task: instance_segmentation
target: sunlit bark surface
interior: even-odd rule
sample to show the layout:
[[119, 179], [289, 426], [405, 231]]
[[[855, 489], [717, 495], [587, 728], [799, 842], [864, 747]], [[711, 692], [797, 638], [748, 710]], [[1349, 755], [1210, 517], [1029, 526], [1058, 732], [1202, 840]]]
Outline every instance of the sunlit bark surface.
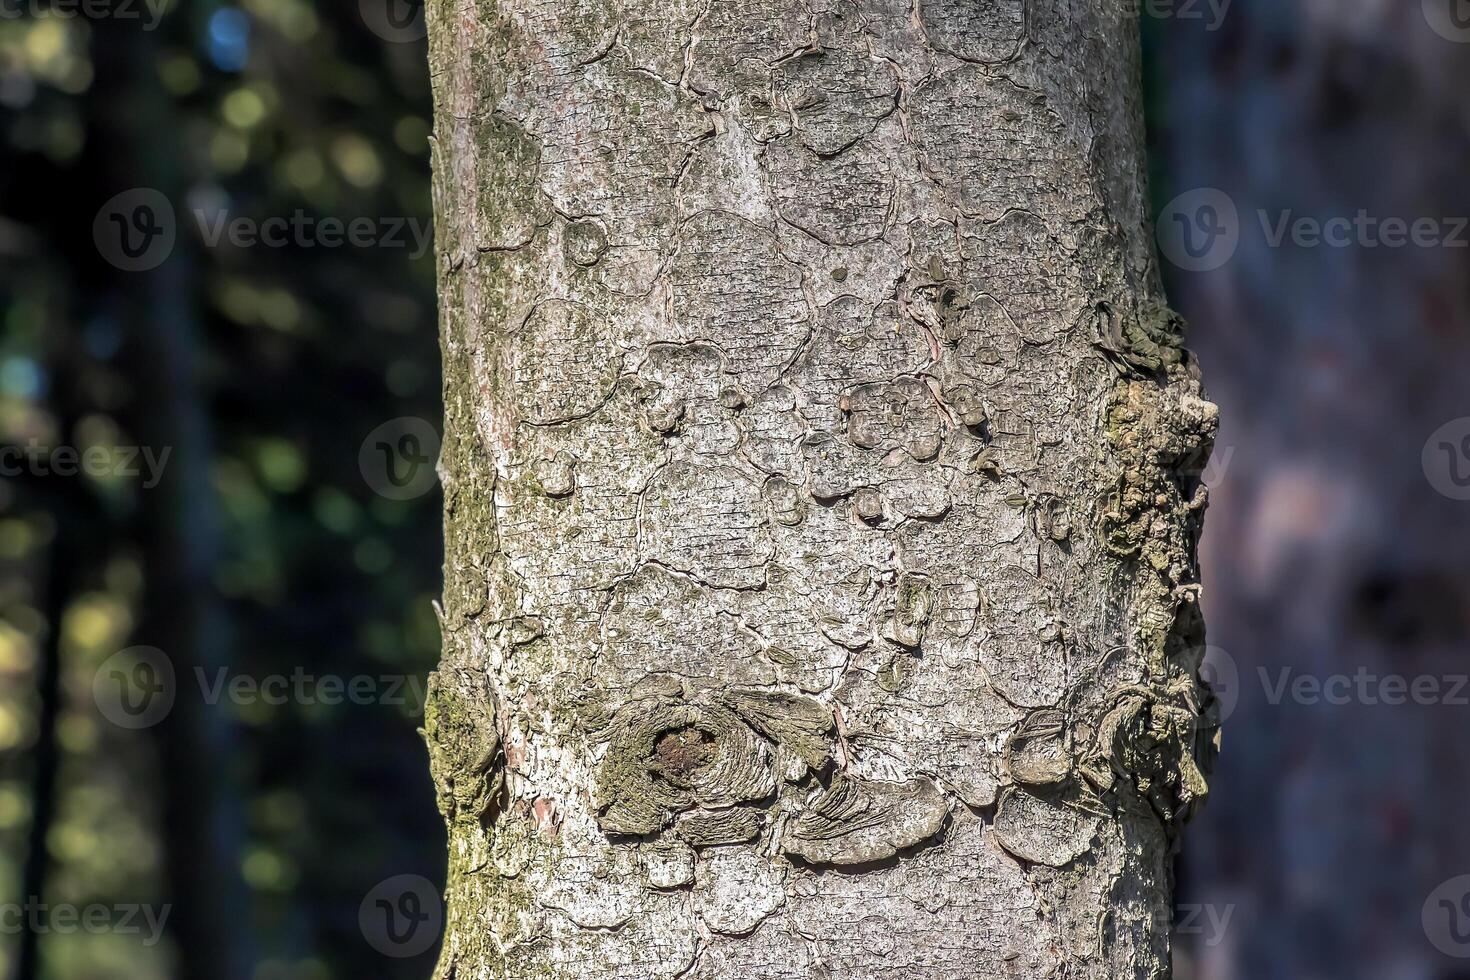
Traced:
[[1212, 740], [1195, 675], [1201, 641], [1194, 545], [1205, 497], [1196, 476], [1216, 426], [1161, 293], [1144, 211], [1135, 19], [1122, 3], [952, 0], [802, 4], [781, 0], [510, 0], [429, 6], [437, 103], [436, 176], [447, 407], [445, 653], [425, 722], [450, 838], [449, 919], [440, 977], [804, 980], [1163, 977], [1167, 972], [1171, 842], [1202, 795]]

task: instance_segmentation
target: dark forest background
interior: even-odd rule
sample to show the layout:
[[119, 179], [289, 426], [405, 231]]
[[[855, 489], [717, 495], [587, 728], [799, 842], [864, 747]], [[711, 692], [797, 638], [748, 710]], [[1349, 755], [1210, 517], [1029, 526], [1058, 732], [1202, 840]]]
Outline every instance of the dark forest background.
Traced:
[[[440, 419], [433, 252], [419, 256], [406, 224], [428, 227], [430, 103], [421, 16], [397, 4], [398, 20], [351, 2], [174, 0], [156, 21], [141, 0], [116, 0], [107, 16], [86, 16], [77, 5], [18, 9], [0, 22], [0, 438], [6, 445], [121, 449], [116, 465], [84, 467], [81, 476], [6, 475], [0, 495], [0, 900], [107, 906], [120, 926], [130, 905], [171, 906], [165, 940], [148, 946], [149, 932], [49, 928], [38, 935], [39, 973], [28, 931], [0, 933], [5, 974], [71, 980], [170, 977], [276, 980], [427, 977], [433, 955], [385, 956], [363, 935], [359, 907], [378, 883], [406, 873], [442, 880], [444, 838], [419, 737], [416, 691], [437, 659], [440, 522], [435, 488], [385, 483], [368, 435], [394, 419]], [[161, 650], [175, 674], [173, 708], [154, 725], [124, 728], [99, 709], [113, 669], [135, 670], [140, 644]], [[152, 189], [174, 210], [175, 241], [167, 257], [119, 255], [110, 213], [132, 230], [137, 189]], [[249, 235], [208, 236], [221, 217], [254, 221], [302, 213], [309, 221], [371, 219], [375, 244], [333, 244], [329, 225], [251, 245]], [[156, 487], [125, 470], [132, 447], [172, 448]], [[285, 702], [243, 689], [212, 698], [221, 668], [229, 679], [293, 681]], [[352, 698], [322, 678], [371, 678]]]
[[[441, 503], [429, 472], [440, 414], [429, 179], [431, 113], [421, 12], [405, 0], [0, 0], [0, 975], [31, 980], [428, 978], [444, 842], [418, 729], [422, 684], [437, 657]], [[1212, 673], [1229, 716], [1213, 798], [1181, 857], [1180, 980], [1458, 980], [1470, 939], [1470, 837], [1465, 829], [1468, 707], [1271, 698], [1259, 672], [1452, 678], [1464, 673], [1470, 620], [1470, 504], [1428, 470], [1423, 451], [1448, 423], [1470, 467], [1470, 387], [1470, 248], [1270, 243], [1255, 215], [1425, 217], [1448, 223], [1470, 211], [1470, 4], [1458, 0], [1138, 0], [1146, 44], [1152, 180], [1161, 221], [1202, 192], [1225, 195], [1239, 222], [1228, 261], [1165, 271], [1224, 419], [1204, 546]], [[66, 928], [61, 909], [102, 910], [106, 925]], [[160, 939], [139, 910], [168, 913]]]

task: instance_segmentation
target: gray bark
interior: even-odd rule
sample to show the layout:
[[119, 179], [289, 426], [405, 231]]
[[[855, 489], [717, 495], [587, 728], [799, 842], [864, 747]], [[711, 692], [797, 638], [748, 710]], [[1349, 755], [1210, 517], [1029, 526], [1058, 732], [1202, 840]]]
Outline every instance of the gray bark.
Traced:
[[1216, 426], [1159, 290], [1144, 208], [1135, 21], [1123, 2], [727, 0], [509, 0], [429, 6], [437, 112], [435, 163], [447, 410], [445, 650], [425, 721], [449, 836], [448, 920], [440, 977], [593, 978], [1161, 977], [1167, 974], [1171, 849], [1177, 825], [1206, 792], [1199, 763], [1213, 742], [1201, 719], [1195, 539], [1205, 498], [1195, 473]]

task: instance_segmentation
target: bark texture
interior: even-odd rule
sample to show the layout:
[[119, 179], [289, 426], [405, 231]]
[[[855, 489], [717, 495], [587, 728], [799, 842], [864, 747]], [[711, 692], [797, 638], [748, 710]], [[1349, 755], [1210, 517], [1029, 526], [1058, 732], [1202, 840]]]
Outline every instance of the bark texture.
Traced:
[[1159, 290], [1144, 208], [1135, 21], [1124, 2], [1041, 0], [699, 0], [437, 0], [428, 6], [438, 116], [435, 153], [447, 408], [445, 652], [425, 721], [451, 847], [442, 978], [1113, 978], [1167, 976], [1171, 846], [1177, 824], [1206, 793], [1200, 764], [1212, 749], [1196, 669], [1202, 643], [1194, 546], [1204, 494], [1195, 477], [1216, 426]]

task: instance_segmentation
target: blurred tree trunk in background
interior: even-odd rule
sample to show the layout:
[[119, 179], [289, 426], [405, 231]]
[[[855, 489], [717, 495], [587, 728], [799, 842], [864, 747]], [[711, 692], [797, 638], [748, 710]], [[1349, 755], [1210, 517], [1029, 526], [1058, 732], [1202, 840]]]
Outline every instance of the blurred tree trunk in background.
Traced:
[[[98, 520], [99, 505], [86, 489], [73, 482], [45, 487], [44, 497], [53, 535], [47, 555], [43, 610], [48, 627], [38, 671], [36, 737], [32, 755], [30, 818], [19, 893], [23, 900], [47, 898], [52, 866], [49, 844], [58, 812], [58, 778], [61, 765], [58, 725], [62, 713], [64, 660], [67, 652], [63, 627], [68, 609], [80, 592], [88, 548], [101, 548], [107, 537], [105, 522]], [[56, 379], [50, 399], [62, 432], [74, 433], [83, 408], [65, 367], [77, 357], [74, 332], [59, 329], [50, 337], [52, 377]], [[17, 980], [31, 980], [41, 975], [43, 932], [34, 918], [26, 915], [11, 974]]]
[[[178, 954], [178, 976], [187, 980], [248, 980], [255, 967], [250, 897], [241, 874], [245, 836], [242, 761], [233, 714], [190, 694], [197, 688], [196, 668], [208, 676], [229, 665], [227, 633], [213, 579], [220, 543], [210, 465], [213, 454], [209, 409], [200, 379], [202, 367], [196, 280], [187, 237], [182, 234], [171, 258], [152, 272], [124, 273], [95, 293], [128, 333], [136, 401], [132, 427], [143, 445], [170, 452], [159, 486], [142, 495], [138, 527], [146, 587], [136, 638], [170, 657], [181, 692], [168, 716], [153, 729], [160, 754], [166, 900], [170, 905], [169, 932]], [[184, 202], [185, 177], [179, 157], [181, 146], [173, 104], [157, 77], [159, 50], [152, 35], [122, 21], [102, 20], [94, 27], [98, 32], [94, 144], [108, 187], [156, 189], [171, 201]]]
[[1205, 497], [1196, 477], [1216, 424], [1159, 290], [1145, 214], [1136, 19], [1129, 4], [951, 0], [899, 0], [460, 4], [439, 0], [429, 7], [437, 115], [435, 172], [447, 413], [445, 651], [424, 719], [450, 835], [449, 914], [440, 977], [717, 978], [1162, 977], [1167, 974], [1171, 839], [1205, 788], [1197, 757], [1211, 753], [1195, 675], [1202, 639], [1193, 546]]
[[[1464, 676], [1470, 553], [1466, 505], [1435, 492], [1421, 464], [1421, 449], [1440, 425], [1468, 414], [1465, 375], [1470, 363], [1470, 291], [1467, 287], [1470, 141], [1470, 34], [1449, 18], [1456, 1], [1237, 0], [1216, 31], [1182, 18], [1159, 27], [1159, 81], [1165, 95], [1162, 200], [1205, 186], [1226, 191], [1240, 214], [1240, 243], [1232, 259], [1215, 271], [1176, 274], [1170, 288], [1196, 329], [1191, 335], [1222, 408], [1216, 511], [1204, 546], [1214, 653], [1236, 702], [1219, 779], [1221, 801], [1190, 840], [1187, 901], [1236, 905], [1224, 942], [1199, 950], [1204, 977], [1264, 979], [1460, 977], [1464, 970], [1436, 954], [1419, 920], [1427, 897], [1442, 880], [1470, 871], [1470, 836], [1465, 835], [1465, 706], [1399, 704], [1367, 703], [1355, 681], [1344, 705], [1267, 691], [1284, 676]], [[1386, 247], [1381, 234], [1353, 230], [1345, 247], [1271, 245], [1282, 218], [1355, 219], [1364, 210], [1372, 218], [1432, 219], [1443, 244]]]

